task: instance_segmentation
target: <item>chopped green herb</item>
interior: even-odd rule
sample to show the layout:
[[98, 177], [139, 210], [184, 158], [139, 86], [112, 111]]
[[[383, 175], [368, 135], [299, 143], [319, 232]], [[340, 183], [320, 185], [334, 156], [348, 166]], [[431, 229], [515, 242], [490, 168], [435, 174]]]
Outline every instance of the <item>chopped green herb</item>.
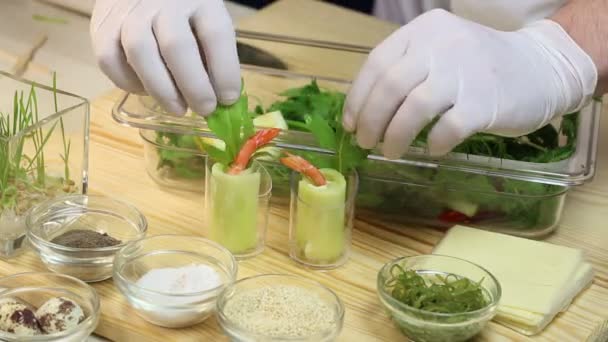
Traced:
[[414, 270], [405, 270], [399, 265], [395, 264], [391, 269], [391, 278], [388, 279], [386, 285], [390, 290], [391, 296], [400, 302], [414, 308], [426, 311], [438, 313], [462, 313], [469, 312], [481, 309], [488, 305], [489, 301], [481, 286], [483, 279], [478, 282], [452, 274], [444, 275], [434, 274], [434, 279], [426, 278], [422, 276]]

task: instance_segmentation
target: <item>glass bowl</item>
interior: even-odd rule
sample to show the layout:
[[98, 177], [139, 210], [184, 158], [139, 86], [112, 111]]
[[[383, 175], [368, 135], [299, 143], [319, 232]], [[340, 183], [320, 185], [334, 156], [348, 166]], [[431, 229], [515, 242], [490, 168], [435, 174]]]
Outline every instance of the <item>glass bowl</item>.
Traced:
[[[242, 279], [225, 288], [218, 298], [217, 305], [217, 313], [218, 321], [224, 332], [230, 337], [231, 341], [248, 342], [260, 341], [271, 342], [278, 341], [317, 342], [332, 341], [336, 339], [342, 330], [345, 310], [342, 302], [336, 294], [330, 289], [315, 281], [291, 275], [273, 274], [265, 274]], [[255, 331], [238, 322], [228, 314], [230, 303], [244, 294], [267, 288], [274, 288], [278, 286], [302, 289], [315, 296], [326, 306], [333, 316], [333, 321], [326, 328], [315, 334], [306, 336], [291, 336], [281, 335], [271, 324], [265, 328], [269, 331], [275, 331], [275, 333], [263, 333]], [[282, 329], [296, 329], [296, 327], [279, 327]], [[286, 298], [278, 296], [277, 298]]]
[[[143, 238], [147, 230], [147, 222], [144, 216], [132, 205], [106, 197], [86, 195], [73, 195], [54, 199], [43, 203], [32, 209], [28, 216], [26, 221], [28, 229], [27, 235], [31, 244], [49, 270], [73, 276], [87, 282], [93, 282], [105, 280], [112, 276], [112, 267], [115, 255], [124, 245], [131, 241]], [[80, 248], [68, 247], [51, 242], [54, 238], [64, 233], [76, 229], [84, 229], [105, 233], [121, 241], [120, 244], [108, 247], [90, 248]]]
[[30, 273], [22, 273], [0, 278], [0, 300], [8, 298], [17, 298], [37, 308], [51, 298], [61, 296], [69, 299], [81, 307], [85, 315], [85, 319], [76, 326], [59, 333], [33, 336], [18, 336], [0, 330], [0, 341], [17, 341], [30, 342], [47, 341], [78, 342], [85, 341], [97, 327], [100, 313], [100, 304], [98, 296], [94, 289], [82, 281], [70, 276], [53, 273], [37, 272]]
[[[422, 342], [437, 342], [442, 341], [451, 342], [466, 341], [481, 331], [484, 327], [495, 315], [501, 295], [501, 288], [499, 283], [493, 275], [482, 267], [462, 259], [439, 255], [422, 255], [417, 256], [398, 258], [384, 265], [377, 276], [377, 290], [379, 298], [389, 315], [400, 329], [402, 333], [412, 340]], [[391, 276], [391, 271], [396, 265], [406, 270], [413, 270], [418, 274], [424, 277], [439, 275], [444, 276], [451, 274], [477, 282], [481, 281], [481, 287], [489, 303], [481, 309], [464, 313], [440, 313], [423, 310], [404, 304], [392, 297], [391, 292], [391, 286], [388, 282]]]
[[[172, 328], [187, 327], [198, 323], [204, 320], [214, 312], [217, 297], [227, 284], [231, 284], [236, 278], [238, 267], [237, 261], [227, 249], [212, 241], [200, 237], [177, 235], [158, 235], [128, 244], [117, 254], [114, 265], [113, 276], [115, 284], [130, 304], [143, 319], [155, 325]], [[174, 293], [157, 291], [143, 287], [137, 284], [138, 280], [152, 270], [162, 268], [174, 268], [188, 266], [193, 264], [204, 265], [213, 268], [217, 273], [220, 279], [221, 285], [204, 291], [188, 293]]]

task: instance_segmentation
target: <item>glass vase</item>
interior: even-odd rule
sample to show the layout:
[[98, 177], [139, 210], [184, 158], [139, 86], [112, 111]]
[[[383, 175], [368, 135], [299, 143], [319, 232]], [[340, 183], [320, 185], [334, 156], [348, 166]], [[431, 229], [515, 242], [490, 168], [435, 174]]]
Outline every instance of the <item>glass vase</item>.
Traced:
[[26, 229], [26, 215], [30, 208], [43, 201], [67, 194], [86, 193], [87, 183], [89, 112], [89, 104], [86, 99], [57, 89], [16, 78], [6, 73], [0, 72], [0, 89], [4, 90], [0, 96], [0, 257], [6, 258], [15, 256], [23, 248]]

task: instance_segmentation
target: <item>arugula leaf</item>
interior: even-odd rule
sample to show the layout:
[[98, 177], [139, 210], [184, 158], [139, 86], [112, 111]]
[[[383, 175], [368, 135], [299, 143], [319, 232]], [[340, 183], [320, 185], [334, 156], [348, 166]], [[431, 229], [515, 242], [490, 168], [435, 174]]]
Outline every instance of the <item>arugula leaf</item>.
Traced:
[[345, 96], [340, 96], [337, 105], [335, 109], [337, 113], [335, 117], [335, 124], [337, 136], [339, 141], [337, 149], [338, 159], [339, 163], [338, 170], [343, 173], [348, 173], [362, 165], [371, 151], [369, 150], [363, 149], [357, 145], [352, 134], [345, 131], [342, 125], [343, 109], [345, 98]]
[[302, 87], [296, 88], [291, 88], [284, 91], [280, 93], [281, 96], [290, 98], [291, 97], [307, 96], [321, 93], [320, 87], [319, 89], [316, 79], [313, 79], [310, 83]]
[[356, 145], [351, 134], [342, 132], [338, 134], [339, 138], [339, 144], [336, 152], [338, 156], [337, 160], [338, 164], [336, 168], [338, 171], [344, 174], [350, 172], [358, 167], [362, 163], [365, 161], [369, 153], [369, 150], [365, 150]]
[[293, 123], [298, 122], [305, 123], [307, 116], [315, 117], [319, 116], [328, 120], [333, 128], [337, 113], [342, 110], [344, 94], [337, 92], [321, 90], [315, 79], [311, 83], [302, 87], [289, 89], [279, 94], [287, 98], [282, 101], [278, 101], [274, 103], [269, 107], [268, 111], [280, 110], [287, 121], [290, 129], [295, 130], [306, 130], [305, 127]]
[[308, 115], [306, 119], [307, 128], [315, 137], [318, 142], [320, 147], [327, 149], [334, 150], [335, 152], [337, 145], [337, 140], [336, 133], [332, 127], [329, 124], [327, 120], [319, 116], [313, 115]]
[[308, 84], [302, 87], [289, 89], [279, 94], [287, 98], [283, 101], [278, 101], [272, 104], [268, 111], [280, 110], [284, 116], [290, 130], [303, 130], [311, 132], [321, 147], [335, 152], [333, 167], [342, 173], [350, 172], [359, 166], [366, 158], [369, 152], [357, 146], [351, 135], [342, 128], [342, 113], [345, 97], [343, 93], [320, 89], [315, 79]]
[[262, 106], [260, 105], [256, 105], [255, 109], [254, 110], [254, 114], [259, 115], [260, 115], [264, 114], [264, 110]]
[[[505, 137], [484, 133], [478, 133], [470, 137], [455, 148], [453, 152], [507, 159], [539, 163], [555, 162], [569, 158], [575, 150], [578, 113], [564, 115], [559, 132], [553, 125], [549, 124], [527, 135], [519, 137]], [[427, 125], [419, 134], [413, 142], [413, 146], [425, 147], [427, 138], [430, 131], [439, 118], [438, 116], [434, 121]], [[566, 143], [560, 145], [561, 136], [565, 137]]]

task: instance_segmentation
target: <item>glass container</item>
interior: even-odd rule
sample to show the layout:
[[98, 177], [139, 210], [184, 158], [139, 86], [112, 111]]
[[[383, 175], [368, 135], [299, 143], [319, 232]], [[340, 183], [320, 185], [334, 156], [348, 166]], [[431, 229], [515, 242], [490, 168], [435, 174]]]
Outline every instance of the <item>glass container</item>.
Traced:
[[[217, 299], [217, 319], [223, 331], [229, 336], [231, 341], [240, 342], [255, 342], [259, 341], [272, 342], [284, 341], [299, 342], [326, 342], [335, 341], [343, 328], [345, 309], [342, 302], [335, 292], [318, 282], [301, 277], [291, 275], [275, 274], [265, 274], [242, 279], [225, 288]], [[260, 291], [274, 287], [286, 287], [305, 291], [319, 299], [328, 309], [330, 316], [323, 319], [327, 326], [320, 331], [310, 336], [282, 336], [278, 333], [266, 334], [256, 331], [243, 325], [240, 321], [229, 314], [229, 309], [232, 301], [236, 300], [241, 296], [249, 294], [253, 291]], [[277, 310], [274, 314], [278, 316], [288, 316], [307, 315], [307, 312], [284, 312]], [[259, 325], [268, 327], [272, 326], [272, 317], [260, 317]], [[290, 330], [290, 326], [280, 326], [279, 330]], [[281, 302], [284, 298], [276, 298], [274, 301]]]
[[[308, 267], [322, 269], [330, 269], [340, 266], [346, 262], [350, 253], [353, 222], [355, 210], [355, 199], [357, 191], [358, 179], [356, 171], [345, 177], [336, 171], [320, 169], [328, 181], [326, 185], [315, 187], [298, 172], [292, 172], [291, 188], [289, 240], [289, 254], [292, 259]], [[331, 176], [338, 173], [338, 177]]]
[[69, 194], [85, 193], [87, 189], [89, 104], [86, 99], [66, 92], [13, 77], [6, 73], [0, 72], [0, 87], [5, 90], [0, 99], [0, 257], [12, 257], [23, 248], [26, 229], [25, 221], [27, 212], [35, 205], [48, 199]]
[[255, 256], [263, 251], [265, 244], [265, 236], [268, 224], [269, 208], [272, 186], [272, 180], [266, 169], [258, 162], [254, 161], [250, 167], [237, 175], [228, 174], [225, 166], [207, 157], [205, 194], [207, 237], [225, 247], [239, 259]]
[[[143, 238], [147, 231], [147, 220], [134, 206], [111, 198], [87, 195], [71, 195], [46, 201], [33, 208], [28, 216], [27, 221], [28, 230], [27, 235], [31, 244], [49, 270], [73, 276], [87, 282], [101, 281], [111, 277], [113, 264], [116, 253], [129, 242]], [[102, 234], [106, 234], [120, 241], [118, 245], [104, 247], [86, 248], [78, 248], [65, 246], [52, 242], [55, 238], [63, 234], [75, 230], [91, 230]]]
[[[158, 235], [129, 243], [119, 251], [115, 260], [113, 274], [114, 283], [129, 303], [143, 319], [153, 324], [170, 328], [178, 328], [190, 326], [201, 322], [213, 314], [218, 294], [228, 285], [236, 280], [238, 265], [232, 254], [226, 249], [214, 242], [200, 237], [176, 235]], [[137, 281], [152, 270], [162, 268], [176, 268], [190, 265], [204, 265], [210, 267], [218, 274], [221, 284], [214, 288], [199, 292], [185, 293], [176, 293], [157, 291], [143, 287]]]
[[55, 333], [33, 336], [16, 336], [8, 332], [0, 331], [0, 340], [11, 342], [81, 342], [86, 340], [96, 328], [100, 317], [100, 303], [98, 295], [92, 287], [77, 279], [66, 275], [53, 273], [31, 272], [11, 275], [0, 279], [0, 301], [11, 299], [16, 299], [29, 305], [38, 308], [51, 298], [58, 297], [64, 297], [77, 304], [83, 311], [85, 319], [75, 326], [64, 331]]
[[[373, 151], [359, 169], [359, 190], [357, 200], [357, 214], [373, 213], [374, 218], [393, 220], [403, 223], [445, 228], [460, 224], [527, 237], [541, 237], [553, 231], [558, 225], [567, 193], [571, 187], [583, 184], [592, 179], [595, 171], [601, 103], [594, 101], [581, 110], [575, 122], [574, 133], [576, 137], [571, 146], [572, 153], [558, 161], [548, 162], [537, 162], [485, 156], [472, 153], [455, 152], [441, 158], [430, 157], [424, 146], [411, 146], [407, 154], [399, 160], [388, 160], [382, 157], [379, 149]], [[140, 129], [146, 147], [147, 169], [155, 180], [170, 187], [200, 191], [203, 187], [191, 185], [201, 182], [205, 176], [200, 166], [206, 154], [195, 142], [197, 138], [214, 139], [202, 118], [192, 115], [177, 117], [165, 112], [150, 98], [126, 94], [115, 106], [113, 114], [117, 121]], [[242, 74], [252, 111], [258, 103], [266, 108], [275, 101], [285, 99], [280, 94], [287, 89], [307, 85], [314, 79], [322, 89], [346, 92], [350, 84], [347, 80], [247, 65], [242, 65]], [[332, 152], [319, 147], [312, 134], [300, 131], [291, 130], [283, 132], [275, 141], [278, 147], [302, 155], [318, 157], [330, 156]], [[260, 162], [267, 169], [273, 180], [273, 196], [289, 198], [290, 171], [275, 160], [268, 159]], [[564, 147], [568, 139], [563, 133], [559, 133], [559, 148]], [[559, 131], [563, 119], [558, 118], [550, 124]], [[331, 50], [331, 44], [318, 45], [314, 48]], [[263, 45], [268, 48], [279, 43], [274, 39], [271, 44]], [[338, 48], [342, 54], [346, 48]]]
[[[387, 313], [404, 335], [414, 342], [456, 342], [468, 340], [480, 332], [484, 327], [495, 315], [501, 295], [501, 289], [500, 285], [494, 276], [482, 267], [462, 259], [438, 255], [420, 255], [422, 256], [405, 257], [396, 259], [384, 265], [377, 276], [377, 290], [379, 298]], [[462, 313], [442, 313], [423, 310], [404, 304], [393, 297], [391, 293], [394, 287], [394, 281], [392, 281], [392, 273], [395, 267], [405, 270], [410, 270], [414, 271], [428, 282], [434, 282], [437, 276], [444, 277], [451, 274], [480, 283], [488, 304], [483, 308], [473, 311]]]

